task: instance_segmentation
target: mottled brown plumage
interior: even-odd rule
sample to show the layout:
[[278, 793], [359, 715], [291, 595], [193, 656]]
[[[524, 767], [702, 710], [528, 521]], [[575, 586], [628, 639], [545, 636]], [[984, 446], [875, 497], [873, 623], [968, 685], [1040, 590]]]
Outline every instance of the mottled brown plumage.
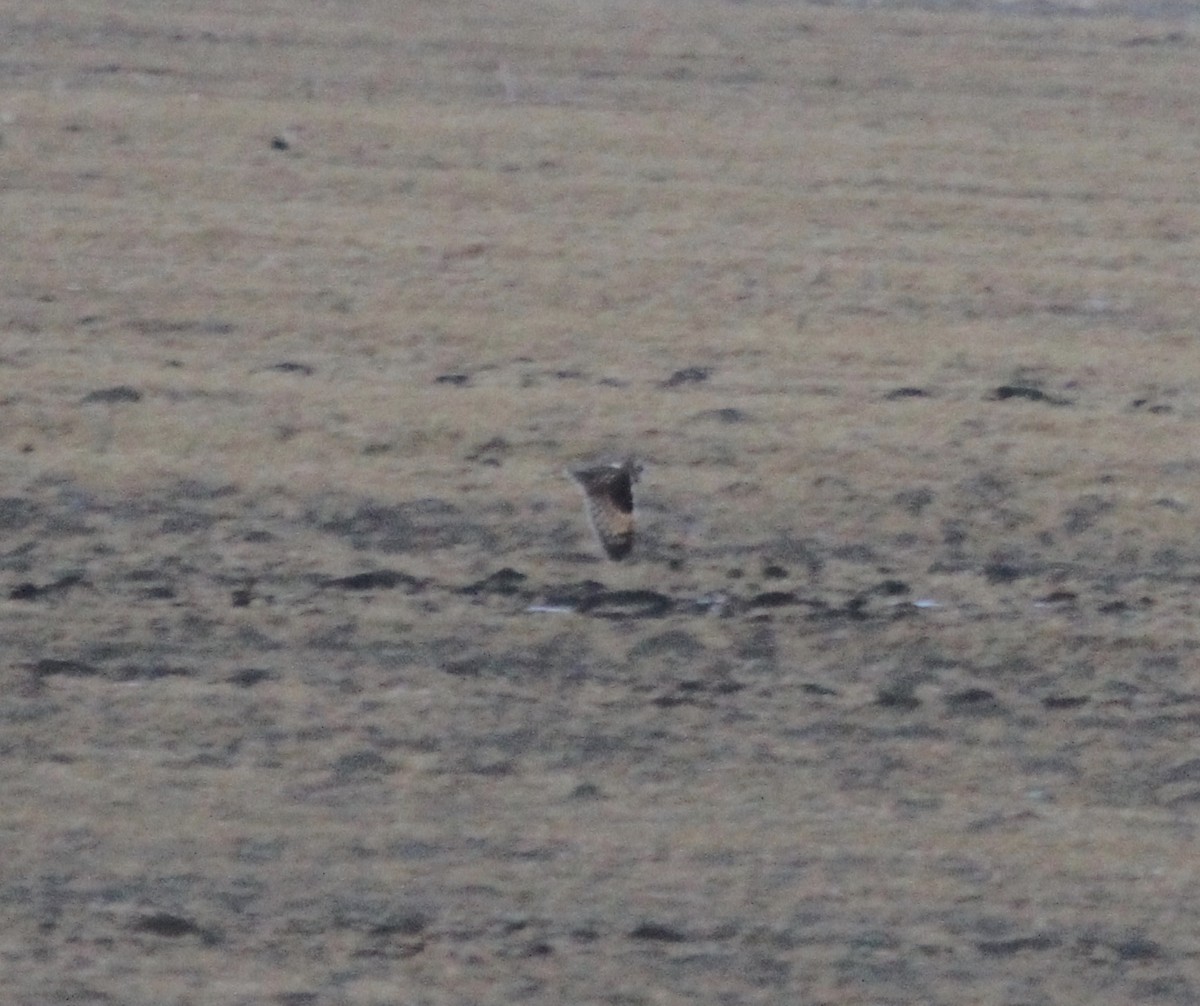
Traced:
[[631, 458], [621, 462], [571, 469], [570, 474], [584, 493], [587, 515], [605, 554], [612, 560], [624, 559], [631, 552], [634, 539], [634, 509], [632, 487], [641, 473], [641, 466]]

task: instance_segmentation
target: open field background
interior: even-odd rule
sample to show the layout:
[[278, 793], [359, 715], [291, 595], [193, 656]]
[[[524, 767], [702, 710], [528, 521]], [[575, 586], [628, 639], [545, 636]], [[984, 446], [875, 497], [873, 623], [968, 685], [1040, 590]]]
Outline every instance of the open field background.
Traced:
[[[1200, 284], [1200, 34], [1167, 6], [918, 7], [696, 2], [27, 3], [0, 1], [0, 673], [0, 975], [11, 1004], [907, 1004], [1194, 1003], [1200, 999], [1200, 653], [1197, 649], [1200, 385], [1195, 316]], [[630, 563], [600, 563], [563, 467], [584, 458], [632, 453], [644, 460], [640, 543]]]

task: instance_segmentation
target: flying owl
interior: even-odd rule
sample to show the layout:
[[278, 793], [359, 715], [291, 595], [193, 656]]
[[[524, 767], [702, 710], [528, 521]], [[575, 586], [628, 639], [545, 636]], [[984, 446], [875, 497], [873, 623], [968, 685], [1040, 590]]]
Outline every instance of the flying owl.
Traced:
[[628, 556], [632, 550], [635, 524], [632, 486], [639, 478], [643, 467], [630, 457], [624, 461], [570, 469], [569, 474], [584, 493], [586, 511], [593, 529], [606, 555], [613, 560], [619, 560]]

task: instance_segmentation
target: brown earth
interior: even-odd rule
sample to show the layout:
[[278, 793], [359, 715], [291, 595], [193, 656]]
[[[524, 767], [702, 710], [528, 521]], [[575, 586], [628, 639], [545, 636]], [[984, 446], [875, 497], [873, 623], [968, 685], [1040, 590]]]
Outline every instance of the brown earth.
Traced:
[[[7, 2], [0, 77], [0, 451], [0, 579], [5, 687], [0, 704], [0, 969], [8, 1003], [166, 1004], [605, 1003], [1190, 1004], [1200, 1000], [1198, 519], [1197, 190], [1200, 53], [1196, 25], [1102, 4], [944, 10], [732, 2], [233, 4]], [[629, 563], [600, 562], [564, 467], [586, 457], [642, 458], [640, 541]]]

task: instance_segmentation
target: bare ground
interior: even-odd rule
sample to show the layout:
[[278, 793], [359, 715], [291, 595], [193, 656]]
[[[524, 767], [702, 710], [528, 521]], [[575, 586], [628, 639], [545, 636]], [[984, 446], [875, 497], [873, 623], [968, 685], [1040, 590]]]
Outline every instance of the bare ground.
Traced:
[[[757, 4], [399, 4], [210, 6], [74, 2], [37, 14], [11, 3], [0, 83], [4, 231], [0, 343], [0, 606], [6, 686], [0, 704], [0, 967], [11, 1003], [777, 1003], [1192, 1004], [1200, 993], [1195, 841], [1200, 806], [1197, 505], [1195, 316], [1197, 47], [1194, 23], [1105, 5], [964, 11]], [[619, 566], [598, 560], [564, 467], [581, 457], [634, 452], [646, 462], [636, 558]]]

